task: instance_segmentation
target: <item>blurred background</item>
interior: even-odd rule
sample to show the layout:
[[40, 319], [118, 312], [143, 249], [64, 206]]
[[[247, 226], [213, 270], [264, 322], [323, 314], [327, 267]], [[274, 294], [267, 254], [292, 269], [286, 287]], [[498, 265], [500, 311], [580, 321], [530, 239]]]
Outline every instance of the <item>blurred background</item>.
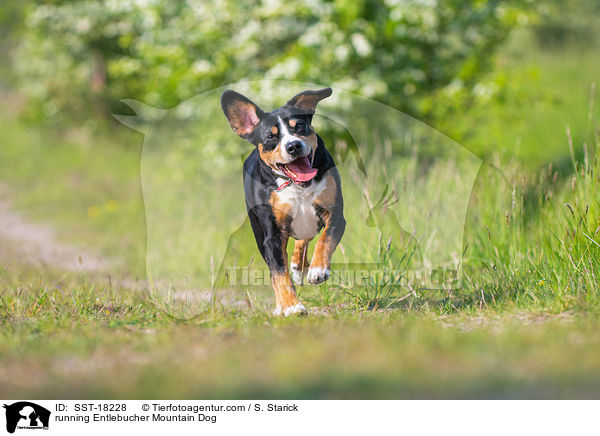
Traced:
[[[16, 99], [10, 110], [33, 124], [94, 127], [124, 109], [119, 100], [129, 98], [167, 109], [204, 91], [246, 80], [278, 79], [327, 84], [374, 99], [434, 125], [459, 140], [474, 132], [456, 113], [471, 110], [472, 115], [502, 104], [520, 107], [519, 96], [533, 105], [547, 101], [548, 108], [565, 102], [558, 76], [571, 74], [570, 84], [582, 83], [594, 66], [592, 55], [598, 44], [597, 28], [600, 5], [591, 0], [546, 1], [510, 0], [482, 1], [286, 1], [244, 2], [224, 1], [29, 1], [5, 0], [0, 11], [0, 27], [2, 34], [2, 88]], [[523, 82], [547, 92], [528, 95], [518, 85]]]

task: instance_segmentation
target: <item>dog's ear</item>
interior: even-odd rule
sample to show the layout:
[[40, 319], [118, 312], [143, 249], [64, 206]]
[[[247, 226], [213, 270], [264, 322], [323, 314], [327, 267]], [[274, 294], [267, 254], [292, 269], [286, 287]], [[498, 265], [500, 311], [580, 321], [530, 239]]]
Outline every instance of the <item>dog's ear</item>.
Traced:
[[234, 131], [240, 136], [244, 138], [251, 134], [259, 123], [261, 118], [264, 116], [264, 112], [254, 103], [244, 96], [232, 90], [226, 90], [221, 97], [221, 105], [224, 113]]
[[304, 111], [309, 114], [314, 114], [317, 104], [322, 100], [328, 97], [332, 94], [332, 89], [328, 87], [318, 90], [308, 90], [298, 94], [288, 101], [287, 105], [295, 107], [300, 109]]

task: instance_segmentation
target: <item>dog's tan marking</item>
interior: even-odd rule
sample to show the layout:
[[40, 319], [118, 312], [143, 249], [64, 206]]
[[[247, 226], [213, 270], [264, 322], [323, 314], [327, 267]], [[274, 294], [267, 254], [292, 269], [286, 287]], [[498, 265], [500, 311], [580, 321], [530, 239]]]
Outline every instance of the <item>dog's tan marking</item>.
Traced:
[[301, 270], [305, 270], [309, 267], [308, 256], [308, 245], [311, 240], [296, 240], [295, 242], [293, 254], [291, 259], [291, 263], [297, 265]]
[[342, 205], [340, 204], [341, 198], [340, 189], [332, 171], [328, 171], [325, 176], [326, 180], [326, 186], [313, 203], [321, 209], [321, 218], [324, 224], [324, 228], [316, 244], [312, 260], [310, 265], [310, 269], [316, 268], [329, 269], [331, 258], [339, 241], [330, 231], [330, 228], [332, 216], [336, 216], [336, 209]]
[[288, 230], [290, 224], [291, 216], [290, 212], [291, 210], [291, 204], [287, 202], [281, 200], [280, 196], [278, 195], [277, 191], [273, 191], [270, 196], [270, 204], [276, 220], [278, 228], [287, 236]]
[[297, 122], [297, 120], [292, 118], [291, 117], [288, 121], [289, 126], [292, 128], [294, 128], [296, 126]]
[[329, 268], [331, 256], [336, 246], [335, 242], [328, 233], [330, 222], [330, 213], [324, 212], [322, 217], [325, 223], [325, 227], [316, 244], [310, 267], [311, 268]]
[[273, 135], [277, 135], [279, 132], [278, 126], [274, 125], [271, 129], [271, 131]]
[[301, 239], [295, 241], [295, 245], [290, 264], [289, 273], [294, 283], [301, 286], [304, 282], [304, 278], [307, 274], [309, 269], [308, 252], [308, 245], [311, 239]]
[[326, 211], [330, 211], [334, 209], [338, 200], [339, 196], [338, 191], [339, 187], [337, 186], [336, 181], [331, 171], [329, 171], [324, 175], [325, 181], [325, 187], [320, 193], [318, 197], [314, 200], [314, 204], [320, 208]]
[[268, 165], [275, 170], [278, 171], [276, 164], [278, 162], [283, 162], [284, 160], [281, 155], [281, 150], [279, 145], [272, 150], [266, 151], [264, 149], [264, 145], [259, 142], [258, 147], [260, 158]]
[[284, 235], [282, 238], [282, 250], [285, 269], [283, 273], [273, 272], [271, 277], [272, 285], [275, 294], [276, 304], [276, 313], [282, 313], [287, 316], [290, 309], [299, 304], [299, 301], [295, 289], [288, 272], [288, 262], [287, 249], [288, 237]]
[[278, 307], [284, 310], [291, 306], [295, 305], [298, 301], [298, 296], [296, 295], [296, 291], [288, 273], [283, 274], [274, 274], [271, 278], [271, 282], [275, 291], [275, 297], [276, 303], [279, 296], [279, 303]]
[[272, 274], [272, 286], [275, 292], [276, 304], [276, 312], [285, 313], [287, 309], [294, 306], [299, 303], [295, 289], [287, 271], [285, 274]]

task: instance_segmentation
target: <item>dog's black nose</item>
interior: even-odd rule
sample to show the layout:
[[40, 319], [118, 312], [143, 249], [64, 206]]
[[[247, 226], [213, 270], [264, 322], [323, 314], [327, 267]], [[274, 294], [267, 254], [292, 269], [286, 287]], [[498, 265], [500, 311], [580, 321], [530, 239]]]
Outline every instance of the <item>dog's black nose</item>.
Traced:
[[292, 155], [300, 154], [303, 150], [303, 146], [301, 142], [299, 141], [292, 141], [286, 145], [286, 149], [289, 154]]

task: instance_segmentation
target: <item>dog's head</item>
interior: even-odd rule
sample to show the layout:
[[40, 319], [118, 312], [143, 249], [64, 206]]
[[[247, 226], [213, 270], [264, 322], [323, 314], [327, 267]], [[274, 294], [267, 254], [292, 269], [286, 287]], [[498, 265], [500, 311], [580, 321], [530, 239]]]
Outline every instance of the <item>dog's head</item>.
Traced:
[[297, 183], [304, 183], [310, 181], [318, 173], [312, 166], [315, 152], [318, 144], [316, 135], [311, 123], [318, 102], [332, 94], [331, 87], [315, 91], [305, 91], [293, 97], [283, 106], [268, 113], [263, 112], [258, 106], [244, 96], [232, 90], [228, 90], [223, 93], [221, 100], [222, 108], [233, 130], [241, 137], [249, 141], [257, 147], [262, 160], [277, 174], [290, 179]]

